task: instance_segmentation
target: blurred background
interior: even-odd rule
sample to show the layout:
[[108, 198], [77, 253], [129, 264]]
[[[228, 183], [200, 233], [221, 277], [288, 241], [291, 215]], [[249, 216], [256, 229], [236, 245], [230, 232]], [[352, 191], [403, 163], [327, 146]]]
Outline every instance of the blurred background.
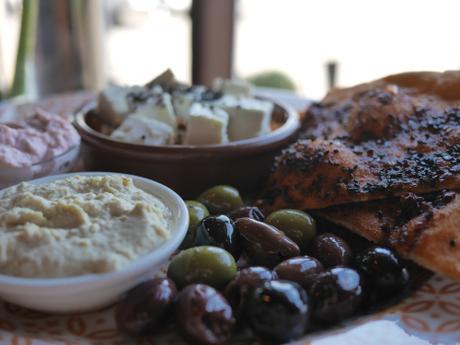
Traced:
[[3, 97], [23, 95], [33, 99], [47, 94], [84, 88], [97, 90], [109, 82], [124, 84], [145, 83], [168, 67], [183, 81], [209, 84], [212, 78], [219, 76], [248, 79], [261, 86], [287, 89], [309, 98], [321, 98], [331, 85], [347, 86], [377, 78], [385, 75], [412, 70], [431, 70], [440, 71], [460, 68], [460, 46], [457, 42], [460, 25], [457, 17], [460, 12], [460, 2], [453, 0], [389, 0], [382, 2], [359, 0], [334, 0], [312, 1], [290, 0], [0, 0], [0, 90]]

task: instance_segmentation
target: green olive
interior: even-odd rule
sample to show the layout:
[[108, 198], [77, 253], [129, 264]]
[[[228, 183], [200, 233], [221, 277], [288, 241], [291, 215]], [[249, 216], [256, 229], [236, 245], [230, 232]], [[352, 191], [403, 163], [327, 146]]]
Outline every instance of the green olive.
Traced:
[[202, 193], [198, 198], [198, 201], [202, 203], [207, 207], [211, 214], [226, 214], [237, 208], [242, 206], [243, 202], [238, 190], [233, 187], [225, 185], [219, 185], [211, 188]]
[[274, 212], [267, 217], [266, 222], [271, 225], [282, 231], [301, 248], [302, 252], [306, 249], [316, 234], [316, 224], [314, 219], [306, 213], [298, 210], [288, 209], [282, 209]]
[[180, 287], [195, 283], [203, 283], [218, 288], [225, 286], [237, 273], [237, 267], [234, 259], [232, 255], [222, 248], [209, 246], [201, 246], [183, 250], [173, 258], [169, 265], [167, 275], [171, 279]]
[[182, 243], [181, 248], [188, 248], [192, 246], [195, 238], [196, 233], [196, 229], [199, 223], [205, 218], [209, 216], [209, 212], [205, 205], [197, 201], [192, 200], [188, 200], [184, 203], [186, 203], [188, 209], [189, 215], [189, 225], [187, 233], [185, 238]]

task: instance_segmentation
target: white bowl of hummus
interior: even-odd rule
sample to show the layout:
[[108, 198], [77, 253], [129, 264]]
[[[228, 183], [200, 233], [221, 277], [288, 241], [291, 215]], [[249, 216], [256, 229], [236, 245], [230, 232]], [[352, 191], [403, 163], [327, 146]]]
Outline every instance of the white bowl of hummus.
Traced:
[[26, 182], [0, 191], [0, 299], [36, 310], [58, 313], [73, 313], [99, 309], [115, 302], [122, 293], [158, 272], [181, 243], [186, 233], [188, 225], [188, 214], [186, 204], [175, 192], [161, 184], [145, 178], [121, 174], [94, 172], [50, 176]]

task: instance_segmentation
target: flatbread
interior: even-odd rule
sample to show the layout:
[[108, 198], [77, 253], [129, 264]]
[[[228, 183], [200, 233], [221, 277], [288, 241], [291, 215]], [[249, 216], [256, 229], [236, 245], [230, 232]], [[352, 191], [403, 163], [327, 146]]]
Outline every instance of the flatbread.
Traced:
[[382, 199], [401, 195], [407, 192], [419, 194], [446, 189], [460, 189], [460, 72], [433, 73], [421, 72], [391, 76], [369, 83], [350, 88], [333, 90], [320, 102], [312, 105], [304, 118], [299, 140], [287, 149], [277, 158], [270, 182], [268, 197], [272, 199], [273, 208], [292, 207], [303, 209], [317, 209], [334, 205]]
[[460, 193], [451, 191], [441, 191], [441, 192], [419, 196], [409, 193], [405, 194], [399, 198], [337, 206], [315, 211], [315, 214], [331, 222], [342, 226], [371, 241], [392, 247], [403, 256], [430, 270], [451, 278], [460, 281]]

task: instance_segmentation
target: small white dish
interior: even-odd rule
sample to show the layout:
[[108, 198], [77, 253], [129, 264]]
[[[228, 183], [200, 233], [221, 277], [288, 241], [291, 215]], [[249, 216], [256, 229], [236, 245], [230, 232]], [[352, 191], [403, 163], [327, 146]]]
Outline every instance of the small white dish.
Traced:
[[[36, 310], [55, 313], [68, 313], [85, 312], [100, 309], [113, 303], [125, 292], [142, 281], [151, 277], [162, 268], [174, 251], [178, 248], [186, 234], [189, 220], [187, 208], [181, 197], [168, 187], [148, 179], [131, 175], [121, 174], [132, 178], [135, 185], [144, 191], [157, 197], [170, 209], [173, 216], [171, 222], [171, 237], [166, 241], [147, 255], [136, 260], [117, 271], [101, 274], [96, 274], [64, 278], [22, 278], [4, 275], [0, 275], [0, 299], [25, 307]], [[83, 173], [66, 174], [50, 176], [30, 181], [28, 182], [34, 184], [44, 184], [67, 177], [77, 175], [90, 176], [115, 175], [115, 173], [99, 172], [81, 172]]]
[[4, 167], [0, 169], [0, 189], [6, 188], [22, 182], [40, 178], [47, 176], [66, 173], [71, 171], [76, 165], [78, 160], [80, 149], [80, 144], [72, 147], [60, 155], [33, 164], [29, 166], [14, 168], [8, 168]]

